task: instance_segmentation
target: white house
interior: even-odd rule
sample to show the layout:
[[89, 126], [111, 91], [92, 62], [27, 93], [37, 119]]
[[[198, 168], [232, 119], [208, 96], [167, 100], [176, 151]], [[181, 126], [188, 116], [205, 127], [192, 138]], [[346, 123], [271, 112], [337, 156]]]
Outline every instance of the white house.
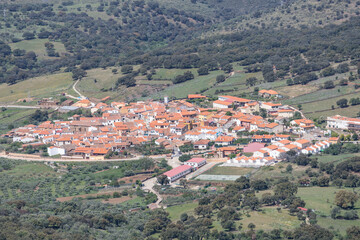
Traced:
[[263, 150], [259, 150], [253, 153], [253, 157], [260, 158], [258, 157], [262, 158], [269, 157], [269, 153], [267, 151]]
[[232, 104], [232, 102], [217, 100], [213, 102], [213, 108], [223, 109], [230, 108], [231, 108]]
[[18, 142], [27, 143], [35, 141], [35, 138], [31, 137], [22, 137], [16, 136], [14, 137], [13, 138], [13, 142]]
[[48, 147], [47, 150], [47, 152], [49, 156], [60, 155], [65, 155], [65, 149], [60, 147], [50, 146], [52, 147]]
[[277, 149], [270, 152], [270, 157], [277, 159], [281, 159], [284, 158], [286, 152], [284, 151], [286, 150], [281, 149]]

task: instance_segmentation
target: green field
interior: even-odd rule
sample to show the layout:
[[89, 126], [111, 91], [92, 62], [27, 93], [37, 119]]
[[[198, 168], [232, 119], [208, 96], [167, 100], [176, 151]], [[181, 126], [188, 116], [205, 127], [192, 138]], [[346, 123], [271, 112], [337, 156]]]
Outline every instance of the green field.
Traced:
[[349, 153], [349, 154], [331, 155], [325, 154], [321, 155], [317, 155], [313, 156], [313, 158], [317, 158], [319, 162], [325, 163], [334, 162], [332, 163], [337, 164], [339, 163], [355, 156], [359, 156], [360, 154], [358, 153]]
[[[299, 188], [297, 196], [301, 197], [306, 203], [306, 208], [314, 209], [318, 216], [318, 224], [323, 227], [327, 228], [332, 227], [336, 230], [340, 231], [343, 235], [345, 233], [346, 229], [352, 226], [360, 226], [359, 220], [348, 220], [334, 219], [330, 218], [331, 209], [335, 206], [334, 201], [336, 192], [340, 190], [344, 190], [344, 188], [341, 189], [333, 187], [313, 187], [309, 188]], [[360, 216], [360, 202], [358, 201], [355, 205], [355, 208]], [[353, 191], [353, 188], [348, 188], [347, 191]], [[360, 187], [354, 190], [359, 192]], [[342, 210], [344, 212], [346, 211]]]
[[[47, 39], [35, 39], [31, 40], [25, 40], [18, 42], [9, 44], [12, 50], [17, 49], [18, 49], [35, 52], [35, 53], [39, 59], [54, 59], [57, 57], [51, 57], [47, 56], [46, 49], [44, 45], [47, 42], [51, 42]], [[63, 54], [68, 53], [67, 52], [63, 44], [59, 42], [53, 42], [53, 41], [50, 43], [54, 44], [55, 51], [59, 53], [61, 57]]]
[[[76, 86], [77, 90], [83, 94], [88, 97], [92, 97], [101, 98], [108, 96], [115, 96], [117, 92], [111, 90], [115, 85], [117, 79], [123, 76], [120, 71], [120, 68], [116, 68], [119, 72], [116, 74], [112, 73], [112, 68], [108, 68], [104, 69], [100, 68], [95, 69], [87, 70], [87, 76], [80, 81]], [[100, 89], [106, 89], [110, 91], [103, 91]]]
[[[253, 211], [249, 212], [250, 216], [242, 215], [242, 219], [236, 222], [237, 228], [241, 223], [243, 226], [243, 230], [247, 231], [250, 230], [246, 227], [251, 223], [255, 223], [257, 229], [261, 229], [267, 231], [269, 231], [275, 228], [279, 228], [284, 230], [296, 228], [300, 225], [301, 221], [298, 220], [296, 216], [289, 215], [288, 210], [283, 209], [279, 213], [275, 207], [265, 207], [260, 211]], [[186, 213], [189, 215], [194, 215], [194, 209], [199, 205], [196, 203], [188, 203], [180, 205], [168, 207], [166, 210], [169, 214], [169, 216], [172, 221], [176, 221], [180, 220], [181, 214]], [[219, 230], [223, 230], [218, 220], [216, 220], [216, 214], [214, 214], [213, 218], [213, 228]]]
[[218, 165], [205, 172], [202, 174], [213, 175], [246, 175], [253, 171], [253, 169], [251, 168], [232, 167], [229, 167], [221, 166]]
[[195, 75], [193, 76], [198, 76], [197, 69], [198, 68], [184, 69], [170, 69], [158, 68], [160, 69], [156, 69], [156, 74], [153, 75], [153, 79], [156, 80], [160, 79], [167, 80], [173, 80], [176, 76], [181, 75], [188, 71], [190, 71]]
[[350, 106], [346, 108], [337, 108], [333, 110], [327, 110], [322, 112], [318, 112], [314, 113], [306, 114], [305, 115], [312, 118], [317, 118], [322, 116], [325, 117], [329, 116], [340, 115], [350, 117], [357, 117], [357, 113], [360, 111], [359, 106]]
[[256, 225], [256, 229], [262, 229], [266, 231], [269, 231], [275, 228], [279, 228], [284, 230], [291, 229], [298, 227], [301, 223], [296, 216], [289, 215], [288, 210], [282, 209], [280, 213], [277, 211], [276, 207], [264, 207], [262, 211], [257, 212], [257, 211], [250, 212], [250, 217], [243, 216], [243, 220], [239, 222], [243, 223], [244, 229], [248, 230], [247, 226], [251, 223], [253, 223]]
[[223, 71], [211, 71], [208, 75], [195, 77], [195, 79], [191, 80], [178, 84], [177, 84], [170, 86], [162, 91], [152, 95], [151, 97], [156, 98], [167, 96], [172, 97], [183, 98], [187, 97], [188, 94], [199, 92], [204, 89], [209, 88], [210, 88], [215, 84], [216, 80], [216, 76], [219, 75], [223, 74]]
[[4, 133], [8, 131], [9, 130], [8, 127], [11, 123], [12, 124], [15, 126], [21, 125], [21, 121], [26, 119], [26, 117], [32, 114], [37, 110], [35, 109], [26, 109], [12, 108], [8, 108], [4, 111], [0, 111], [0, 133]]
[[292, 172], [290, 173], [286, 172], [286, 168], [289, 163], [282, 162], [272, 166], [268, 166], [259, 168], [256, 172], [251, 175], [252, 180], [253, 179], [261, 179], [265, 180], [267, 178], [271, 179], [275, 179], [287, 177], [290, 179], [294, 179], [300, 178], [305, 175], [305, 172], [308, 167], [300, 166], [293, 164], [291, 164], [293, 168]]
[[[310, 208], [315, 210], [317, 213], [322, 214], [329, 216], [331, 211], [331, 208], [335, 206], [334, 201], [336, 192], [340, 190], [344, 190], [345, 189], [349, 191], [353, 191], [353, 189], [351, 188], [344, 188], [340, 189], [335, 187], [311, 187], [309, 188], [299, 188], [298, 191], [297, 195], [303, 199], [306, 203], [306, 208]], [[360, 208], [360, 201], [358, 201], [355, 205], [355, 209], [359, 210]], [[356, 191], [360, 190], [360, 188], [355, 189], [355, 192]]]
[[53, 176], [57, 175], [52, 168], [49, 167], [42, 163], [25, 163], [27, 164], [18, 165], [13, 169], [9, 171], [7, 171], [7, 175], [8, 174], [16, 176], [23, 178], [31, 177], [36, 175], [37, 177], [41, 176], [45, 177], [50, 175], [49, 174]]
[[359, 92], [344, 96], [338, 96], [333, 98], [322, 100], [317, 101], [309, 103], [302, 104], [303, 112], [312, 112], [322, 110], [331, 109], [331, 106], [334, 105], [334, 107], [338, 107], [336, 103], [339, 100], [343, 98], [349, 99], [351, 98], [358, 97], [360, 93], [357, 93]]
[[194, 207], [195, 209], [198, 205], [197, 201], [192, 203], [188, 203], [180, 205], [177, 205], [166, 208], [166, 210], [169, 214], [170, 219], [173, 221], [181, 220], [180, 219], [180, 217], [182, 213], [186, 213], [189, 215], [193, 215], [194, 211]]
[[19, 99], [28, 97], [52, 97], [56, 94], [67, 91], [72, 86], [74, 82], [73, 82], [71, 73], [60, 73], [56, 74], [38, 77], [33, 78], [17, 83], [13, 85], [1, 84], [0, 87], [0, 102], [13, 102]]

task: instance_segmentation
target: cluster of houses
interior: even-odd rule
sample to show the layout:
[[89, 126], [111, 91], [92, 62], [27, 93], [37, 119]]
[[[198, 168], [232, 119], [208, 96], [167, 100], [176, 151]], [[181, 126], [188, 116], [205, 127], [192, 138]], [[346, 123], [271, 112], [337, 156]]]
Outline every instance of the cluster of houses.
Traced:
[[327, 128], [330, 129], [353, 130], [351, 131], [360, 131], [360, 118], [353, 118], [345, 117], [338, 115], [334, 115], [336, 116], [328, 117], [327, 118]]
[[[263, 131], [272, 135], [255, 136], [253, 142], [268, 143], [275, 141], [286, 140], [282, 132], [294, 132], [299, 133], [308, 131], [315, 128], [314, 122], [308, 119], [291, 120], [290, 127], [285, 127], [284, 120], [290, 120], [294, 115], [295, 111], [289, 106], [284, 106], [280, 103], [262, 102], [226, 95], [220, 96], [213, 102], [212, 108], [202, 108], [186, 100], [176, 100], [168, 102], [167, 98], [164, 102], [148, 100], [128, 103], [122, 102], [113, 102], [109, 103], [101, 102], [94, 104], [85, 98], [67, 107], [86, 108], [97, 117], [87, 117], [74, 115], [67, 120], [46, 121], [38, 125], [28, 125], [11, 130], [5, 136], [13, 139], [14, 142], [21, 142], [25, 145], [35, 145], [44, 144], [49, 145], [48, 150], [49, 156], [59, 155], [68, 157], [90, 159], [101, 159], [111, 152], [121, 152], [130, 150], [147, 143], [153, 142], [157, 145], [174, 152], [178, 151], [181, 146], [188, 144], [192, 144], [196, 150], [208, 150], [211, 142], [218, 148], [218, 157], [225, 157], [236, 152], [234, 145], [239, 132], [247, 131], [252, 132]], [[187, 97], [190, 100], [207, 98], [199, 94], [192, 94]], [[258, 114], [262, 108], [267, 114], [267, 118], [263, 118]], [[260, 93], [271, 97], [275, 93], [268, 90]], [[274, 157], [274, 153], [268, 156], [258, 153], [260, 157]], [[279, 149], [283, 149], [287, 146], [279, 146]], [[353, 118], [351, 124], [356, 122]]]
[[[261, 136], [256, 134], [253, 138], [253, 142], [247, 145], [243, 150], [244, 153], [252, 153], [252, 157], [248, 157], [244, 155], [241, 155], [235, 158], [228, 160], [223, 166], [251, 167], [260, 167], [266, 165], [270, 165], [276, 162], [283, 160], [288, 152], [292, 151], [296, 154], [315, 154], [319, 153], [330, 146], [330, 145], [338, 142], [338, 138], [334, 137], [327, 139], [329, 140], [320, 141], [314, 144], [308, 140], [304, 139], [300, 139], [295, 141], [290, 141], [289, 139], [290, 135], [287, 136], [287, 139], [278, 140], [277, 136], [265, 135]], [[264, 141], [259, 142], [258, 139], [263, 139]], [[286, 139], [286, 134], [281, 137]]]

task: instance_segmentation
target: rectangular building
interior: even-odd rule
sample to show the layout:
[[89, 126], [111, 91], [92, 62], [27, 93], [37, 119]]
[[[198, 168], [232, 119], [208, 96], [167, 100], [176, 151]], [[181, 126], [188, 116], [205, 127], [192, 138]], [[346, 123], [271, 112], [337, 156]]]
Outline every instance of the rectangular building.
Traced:
[[185, 162], [184, 161], [184, 165], [188, 165], [194, 167], [192, 168], [197, 169], [201, 167], [206, 164], [206, 159], [204, 158], [193, 158], [189, 160]]
[[182, 177], [187, 175], [188, 174], [192, 171], [192, 166], [188, 165], [182, 165], [180, 166], [175, 168], [171, 170], [164, 173], [168, 178], [169, 179], [169, 183], [171, 183]]

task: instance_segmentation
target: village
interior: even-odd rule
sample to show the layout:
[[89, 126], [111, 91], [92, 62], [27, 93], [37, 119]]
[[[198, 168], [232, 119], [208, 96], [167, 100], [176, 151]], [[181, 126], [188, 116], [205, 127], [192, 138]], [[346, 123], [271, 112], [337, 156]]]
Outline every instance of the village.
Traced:
[[[31, 154], [34, 158], [49, 157], [54, 160], [82, 160], [92, 161], [109, 159], [120, 160], [135, 159], [145, 156], [141, 149], [147, 145], [152, 149], [161, 149], [150, 153], [154, 157], [162, 157], [173, 160], [173, 169], [164, 173], [168, 178], [169, 183], [173, 182], [204, 166], [208, 160], [214, 160], [224, 166], [258, 168], [262, 166], [271, 165], [284, 160], [287, 154], [303, 154], [308, 155], [320, 153], [331, 145], [338, 142], [339, 137], [331, 137], [330, 129], [351, 130], [360, 130], [360, 119], [348, 118], [339, 116], [329, 117], [327, 123], [327, 130], [322, 130], [315, 126], [313, 121], [305, 118], [301, 112], [292, 107], [269, 101], [257, 101], [231, 96], [218, 96], [217, 100], [209, 103], [208, 97], [198, 94], [189, 94], [187, 99], [169, 101], [166, 96], [163, 101], [113, 102], [106, 104], [107, 99], [96, 104], [87, 99], [82, 99], [71, 106], [65, 107], [71, 110], [81, 108], [90, 110], [93, 116], [87, 117], [76, 114], [72, 116], [66, 121], [58, 120], [42, 122], [38, 125], [28, 125], [14, 129], [2, 136], [22, 144], [22, 148], [46, 146], [48, 150], [41, 155]], [[262, 90], [258, 93], [264, 98], [271, 100], [281, 97], [275, 90]], [[196, 103], [205, 101], [210, 104], [211, 108], [200, 108]], [[179, 161], [182, 155], [187, 155], [189, 159], [183, 163]], [[7, 156], [21, 157], [21, 154], [6, 152]]]

